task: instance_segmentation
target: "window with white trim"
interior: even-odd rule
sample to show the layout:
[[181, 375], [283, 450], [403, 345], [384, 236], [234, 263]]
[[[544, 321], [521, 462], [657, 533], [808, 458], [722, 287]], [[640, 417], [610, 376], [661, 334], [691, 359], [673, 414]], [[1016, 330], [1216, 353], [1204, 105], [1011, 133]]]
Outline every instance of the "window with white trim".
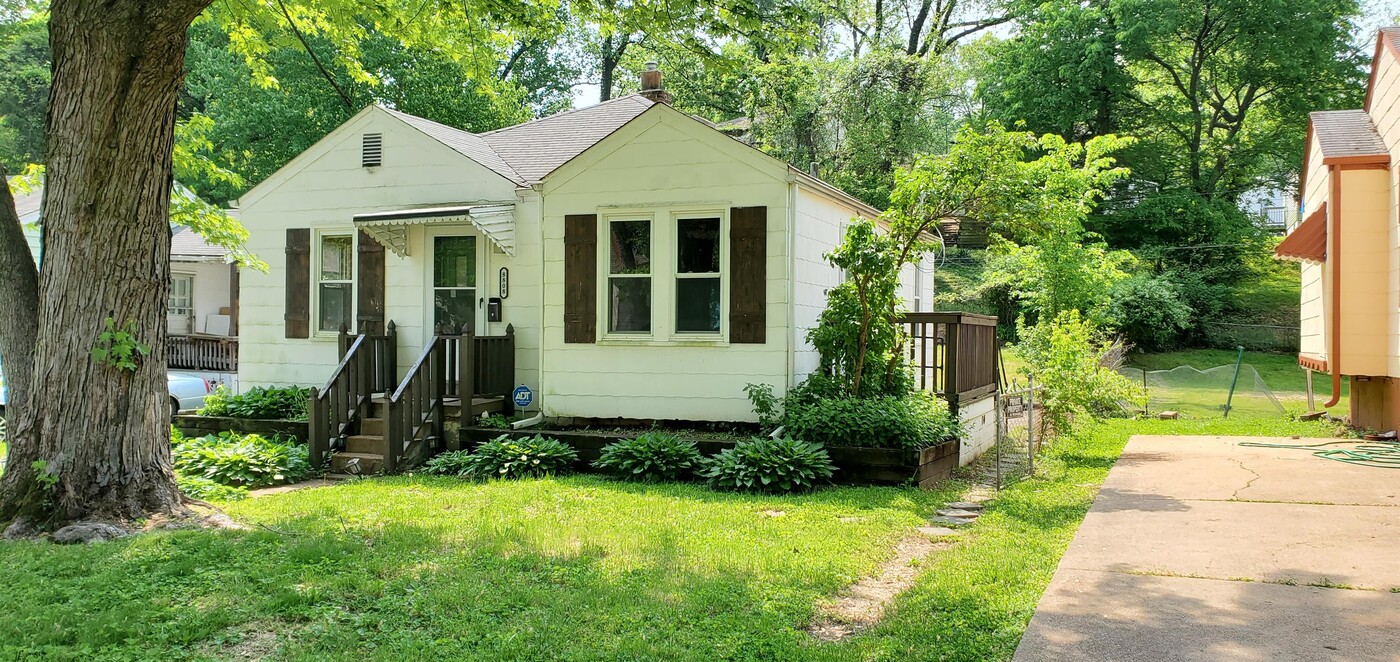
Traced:
[[680, 334], [720, 334], [723, 316], [722, 292], [722, 219], [718, 217], [683, 217], [676, 220], [675, 326], [675, 331]]
[[607, 332], [611, 334], [649, 334], [652, 330], [651, 220], [612, 220], [608, 222], [607, 291], [606, 295], [608, 312]]
[[343, 328], [353, 330], [355, 236], [351, 234], [322, 234], [318, 238], [316, 268], [317, 331], [334, 333]]

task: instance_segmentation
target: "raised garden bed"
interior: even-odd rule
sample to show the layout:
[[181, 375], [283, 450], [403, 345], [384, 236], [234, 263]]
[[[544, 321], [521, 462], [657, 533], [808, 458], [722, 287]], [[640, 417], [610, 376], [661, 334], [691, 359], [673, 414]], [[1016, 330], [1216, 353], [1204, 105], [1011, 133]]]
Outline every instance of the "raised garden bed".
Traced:
[[302, 421], [283, 419], [256, 419], [179, 414], [173, 418], [173, 426], [187, 437], [196, 437], [230, 431], [246, 434], [258, 434], [269, 438], [276, 435], [292, 438], [304, 444], [309, 436], [307, 421]]
[[[912, 483], [922, 488], [928, 488], [949, 477], [958, 465], [958, 440], [952, 439], [919, 451], [857, 447], [826, 447], [828, 454], [838, 469], [834, 480], [844, 484], [898, 485]], [[533, 429], [525, 430], [505, 430], [481, 427], [467, 427], [459, 432], [466, 448], [504, 435], [514, 438], [524, 438], [539, 435], [556, 439], [571, 446], [578, 452], [581, 470], [591, 470], [591, 463], [599, 457], [603, 447], [620, 439], [633, 437], [641, 432]], [[734, 441], [709, 438], [691, 438], [703, 454], [712, 455], [735, 445]]]

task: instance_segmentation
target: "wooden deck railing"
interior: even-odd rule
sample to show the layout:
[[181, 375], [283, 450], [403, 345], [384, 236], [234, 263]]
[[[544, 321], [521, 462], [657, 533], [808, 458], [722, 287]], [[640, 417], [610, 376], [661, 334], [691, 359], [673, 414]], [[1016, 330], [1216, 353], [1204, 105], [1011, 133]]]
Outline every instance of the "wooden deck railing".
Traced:
[[215, 371], [222, 372], [236, 372], [238, 368], [238, 338], [234, 337], [199, 335], [172, 335], [167, 337], [167, 362], [170, 369]]
[[906, 313], [900, 322], [908, 336], [907, 354], [915, 370], [915, 383], [918, 389], [931, 391], [945, 398], [955, 412], [960, 403], [972, 401], [995, 392], [997, 388], [997, 364], [996, 317], [963, 312]]

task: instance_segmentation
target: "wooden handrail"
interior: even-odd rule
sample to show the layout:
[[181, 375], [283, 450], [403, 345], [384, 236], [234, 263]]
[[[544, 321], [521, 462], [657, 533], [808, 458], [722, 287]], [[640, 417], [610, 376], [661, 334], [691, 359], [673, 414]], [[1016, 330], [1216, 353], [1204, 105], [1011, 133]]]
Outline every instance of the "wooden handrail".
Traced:
[[386, 452], [383, 465], [386, 472], [396, 471], [400, 456], [412, 442], [421, 440], [436, 446], [443, 435], [443, 411], [446, 394], [443, 385], [446, 345], [445, 338], [433, 336], [396, 390], [386, 400]]
[[327, 455], [337, 443], [343, 441], [368, 405], [373, 394], [364, 388], [369, 352], [363, 351], [368, 345], [367, 336], [358, 336], [349, 345], [340, 361], [325, 385], [319, 390], [313, 389], [310, 395], [308, 441], [310, 460], [313, 467], [319, 468]]

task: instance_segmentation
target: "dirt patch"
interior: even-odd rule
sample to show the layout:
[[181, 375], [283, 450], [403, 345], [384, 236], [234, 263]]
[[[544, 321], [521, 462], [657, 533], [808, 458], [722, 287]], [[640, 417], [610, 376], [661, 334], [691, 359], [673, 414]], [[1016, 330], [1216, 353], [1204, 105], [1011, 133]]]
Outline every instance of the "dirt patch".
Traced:
[[912, 586], [923, 560], [935, 553], [952, 545], [946, 542], [937, 542], [922, 534], [908, 535], [896, 545], [894, 557], [882, 565], [874, 575], [865, 578], [850, 587], [842, 596], [823, 608], [815, 621], [807, 630], [814, 638], [830, 642], [839, 641], [867, 629], [879, 621], [889, 603], [900, 593]]
[[224, 660], [263, 660], [275, 656], [280, 647], [276, 623], [252, 623], [231, 628], [216, 640], [200, 647], [202, 653]]

